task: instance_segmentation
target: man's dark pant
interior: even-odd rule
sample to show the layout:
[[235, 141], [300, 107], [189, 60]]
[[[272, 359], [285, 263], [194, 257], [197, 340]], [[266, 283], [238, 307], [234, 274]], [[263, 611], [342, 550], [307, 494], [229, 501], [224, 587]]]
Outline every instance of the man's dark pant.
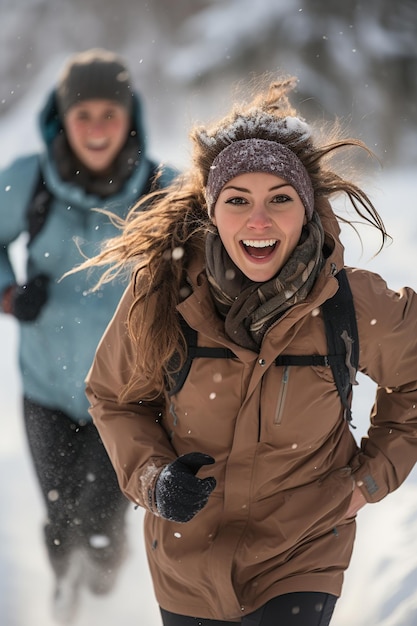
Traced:
[[120, 491], [115, 473], [97, 430], [91, 422], [79, 425], [72, 421], [66, 413], [36, 405], [25, 397], [24, 402], [24, 418], [29, 447], [47, 510], [47, 518], [44, 529], [46, 546], [51, 564], [57, 577], [64, 575], [68, 566], [71, 553], [77, 549], [83, 550], [97, 567], [114, 575], [124, 558], [126, 549], [125, 516], [129, 502]]

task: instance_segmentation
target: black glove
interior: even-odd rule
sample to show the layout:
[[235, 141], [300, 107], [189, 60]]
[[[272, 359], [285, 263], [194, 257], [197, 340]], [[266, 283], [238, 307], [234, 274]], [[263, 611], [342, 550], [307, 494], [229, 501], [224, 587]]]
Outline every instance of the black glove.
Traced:
[[155, 488], [155, 498], [158, 512], [160, 516], [170, 521], [185, 523], [191, 520], [206, 504], [211, 493], [217, 484], [214, 476], [203, 479], [196, 477], [198, 471], [203, 465], [212, 464], [216, 461], [211, 456], [198, 452], [193, 452], [181, 456], [173, 462], [164, 467], [157, 480]]
[[41, 274], [31, 279], [24, 285], [17, 285], [12, 287], [9, 295], [10, 301], [9, 308], [9, 312], [22, 322], [35, 321], [48, 298], [48, 291], [49, 277], [45, 275]]

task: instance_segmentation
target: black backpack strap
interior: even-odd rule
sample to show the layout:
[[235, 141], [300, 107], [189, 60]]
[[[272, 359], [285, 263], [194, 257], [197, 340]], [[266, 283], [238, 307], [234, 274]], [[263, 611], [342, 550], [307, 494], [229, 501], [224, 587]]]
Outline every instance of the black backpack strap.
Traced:
[[354, 384], [359, 362], [359, 340], [353, 299], [348, 279], [345, 270], [341, 269], [336, 276], [339, 283], [339, 288], [334, 296], [321, 305], [325, 327], [328, 350], [328, 355], [280, 355], [275, 360], [276, 365], [285, 366], [289, 365], [304, 366], [318, 366], [331, 367], [336, 385], [344, 410], [345, 419], [350, 422], [352, 418], [351, 411], [351, 405], [352, 385]]
[[[47, 186], [40, 170], [39, 174], [29, 201], [26, 214], [27, 224], [27, 231], [29, 235], [28, 246], [36, 236], [42, 229], [47, 219], [53, 197]], [[155, 161], [149, 161], [149, 173], [141, 195], [146, 195], [152, 191], [159, 188], [158, 175], [160, 167]]]
[[330, 367], [330, 363], [328, 355], [280, 355], [275, 358], [275, 365], [280, 366], [317, 366]]
[[158, 174], [160, 170], [160, 166], [154, 161], [149, 161], [149, 171], [147, 179], [145, 184], [141, 192], [141, 196], [145, 196], [152, 191], [159, 189], [158, 178]]
[[43, 227], [48, 216], [52, 199], [52, 195], [46, 186], [44, 179], [40, 172], [39, 175], [27, 207], [26, 217], [27, 221], [27, 231], [29, 236], [28, 245], [30, 244]]
[[179, 362], [179, 356], [175, 353], [168, 366], [168, 370], [173, 383], [169, 390], [169, 396], [173, 395], [181, 389], [189, 373], [194, 358], [236, 358], [235, 354], [230, 350], [226, 348], [206, 347], [197, 345], [197, 331], [189, 326], [182, 316], [180, 316], [180, 324], [187, 346], [187, 355], [185, 363], [179, 371], [174, 371], [178, 368]]
[[345, 419], [350, 422], [352, 418], [351, 411], [351, 403], [352, 385], [355, 384], [355, 379], [359, 364], [359, 340], [354, 303], [346, 272], [343, 268], [336, 276], [339, 283], [339, 289], [333, 297], [325, 302], [322, 306], [326, 332], [329, 354], [343, 355], [345, 359], [335, 359], [331, 365], [336, 384], [345, 412]]

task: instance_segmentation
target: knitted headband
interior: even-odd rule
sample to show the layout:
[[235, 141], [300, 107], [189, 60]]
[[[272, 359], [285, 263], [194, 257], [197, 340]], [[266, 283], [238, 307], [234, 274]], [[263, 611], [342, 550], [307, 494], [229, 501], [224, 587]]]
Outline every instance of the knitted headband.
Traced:
[[253, 138], [232, 142], [218, 154], [212, 163], [209, 173], [205, 193], [209, 216], [213, 215], [214, 206], [223, 187], [229, 180], [241, 174], [251, 172], [262, 172], [274, 174], [282, 178], [294, 187], [304, 205], [307, 219], [311, 219], [314, 208], [314, 192], [311, 180], [307, 171], [301, 161], [292, 150], [281, 144], [274, 141]]

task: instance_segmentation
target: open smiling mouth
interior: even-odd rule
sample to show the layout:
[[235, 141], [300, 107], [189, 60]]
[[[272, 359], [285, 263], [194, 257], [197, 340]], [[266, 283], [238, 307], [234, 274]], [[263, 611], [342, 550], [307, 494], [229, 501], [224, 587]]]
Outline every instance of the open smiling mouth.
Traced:
[[108, 145], [108, 141], [106, 140], [101, 140], [99, 141], [90, 141], [87, 145], [88, 149], [91, 150], [95, 151], [99, 151], [107, 149]]
[[269, 257], [274, 251], [277, 246], [278, 242], [276, 239], [270, 239], [268, 240], [242, 240], [241, 244], [244, 250], [247, 254], [253, 258], [260, 259], [264, 259]]

